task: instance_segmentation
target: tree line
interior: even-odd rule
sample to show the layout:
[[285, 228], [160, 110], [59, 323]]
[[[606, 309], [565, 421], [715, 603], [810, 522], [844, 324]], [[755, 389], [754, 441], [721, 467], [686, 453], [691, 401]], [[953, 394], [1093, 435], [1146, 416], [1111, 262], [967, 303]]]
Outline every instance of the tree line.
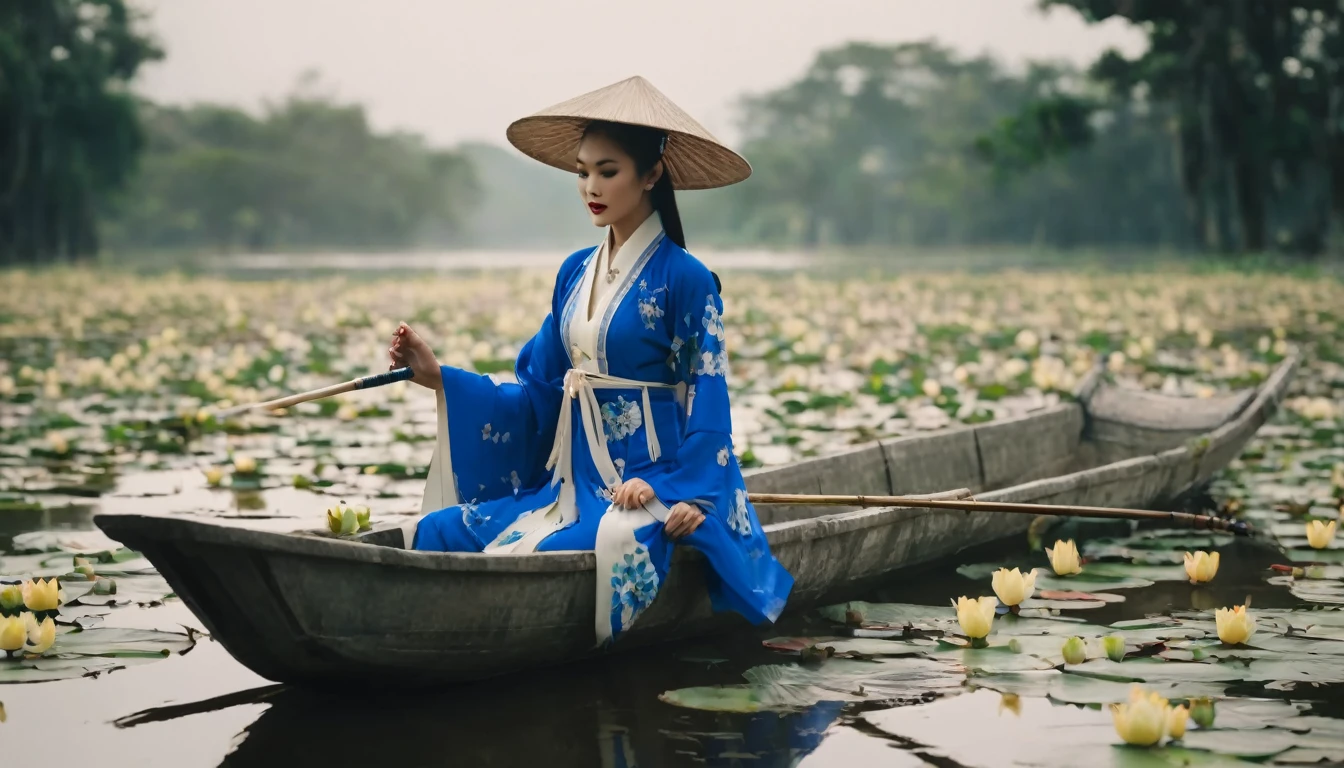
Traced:
[[[1136, 58], [1108, 50], [1087, 68], [1040, 61], [1011, 70], [989, 57], [960, 55], [933, 40], [894, 44], [853, 43], [822, 51], [796, 81], [741, 100], [742, 150], [756, 170], [749, 183], [681, 197], [692, 236], [699, 242], [805, 248], [1015, 244], [1050, 248], [1097, 247], [1311, 254], [1344, 252], [1344, 9], [1337, 0], [1040, 0], [1043, 8], [1066, 7], [1091, 23], [1121, 17], [1145, 32], [1150, 47]], [[362, 108], [321, 94], [311, 79], [257, 114], [221, 105], [162, 106], [134, 98], [129, 87], [139, 68], [163, 55], [141, 19], [120, 0], [48, 0], [0, 4], [0, 263], [27, 263], [87, 257], [101, 250], [267, 251], [346, 248], [389, 250], [420, 245], [509, 244], [510, 232], [482, 232], [531, 215], [556, 227], [565, 198], [550, 189], [498, 189], [510, 179], [532, 178], [486, 147], [439, 149], [414, 134], [374, 132]], [[545, 235], [535, 226], [527, 243]]]

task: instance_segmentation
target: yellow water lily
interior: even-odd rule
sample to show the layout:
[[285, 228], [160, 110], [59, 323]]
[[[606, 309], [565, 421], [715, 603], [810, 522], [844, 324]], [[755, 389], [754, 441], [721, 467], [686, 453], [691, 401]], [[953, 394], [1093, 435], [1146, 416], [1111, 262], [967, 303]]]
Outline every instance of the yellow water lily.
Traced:
[[59, 581], [55, 578], [24, 581], [22, 586], [23, 602], [30, 611], [45, 611], [58, 609], [60, 605]]
[[1049, 557], [1054, 572], [1059, 576], [1073, 575], [1082, 572], [1080, 557], [1074, 540], [1061, 541], [1057, 540], [1053, 548], [1046, 548], [1046, 552]]
[[217, 487], [221, 484], [224, 477], [224, 472], [222, 468], [215, 466], [211, 466], [204, 470], [205, 479], [210, 487]]
[[1157, 744], [1162, 739], [1167, 727], [1169, 708], [1165, 699], [1155, 693], [1147, 694], [1138, 686], [1133, 686], [1127, 703], [1110, 705], [1116, 733], [1127, 743], [1138, 746], [1151, 746]]
[[255, 459], [247, 454], [238, 453], [233, 456], [234, 471], [241, 474], [251, 474], [255, 472], [257, 468], [257, 463]]
[[0, 585], [0, 610], [7, 614], [14, 612], [24, 604], [22, 585], [19, 583], [8, 584]]
[[1020, 572], [1018, 568], [1014, 568], [1010, 571], [1005, 568], [1000, 568], [992, 576], [992, 588], [1001, 603], [1008, 606], [1016, 606], [1033, 595], [1035, 584], [1035, 569], [1031, 570], [1025, 575]]
[[1175, 740], [1181, 739], [1185, 733], [1190, 712], [1189, 708], [1184, 706], [1170, 708], [1168, 713], [1166, 726], [1168, 738]]
[[[11, 654], [21, 651], [27, 642], [28, 634], [25, 620], [17, 616], [0, 617], [0, 652]], [[29, 616], [32, 614], [23, 614]]]
[[1020, 716], [1021, 712], [1021, 702], [1019, 694], [1006, 693], [1002, 693], [1000, 702], [998, 706], [998, 714], [1001, 715], [1005, 710], [1010, 712], [1015, 716]]
[[34, 655], [39, 655], [47, 651], [54, 644], [56, 628], [54, 620], [49, 616], [45, 618], [39, 624], [32, 613], [23, 613], [23, 621], [25, 626], [26, 642], [24, 648], [25, 652]]
[[326, 510], [328, 529], [335, 535], [348, 535], [356, 533], [359, 528], [358, 521], [355, 511], [349, 507], [340, 506]]
[[1320, 520], [1311, 520], [1306, 525], [1306, 537], [1311, 548], [1320, 549], [1328, 548], [1335, 536], [1338, 523], [1334, 520], [1324, 523]]
[[1217, 573], [1221, 555], [1217, 552], [1196, 551], [1196, 552], [1184, 552], [1184, 565], [1185, 571], [1191, 583], [1202, 583], [1211, 581]]
[[1256, 625], [1254, 618], [1250, 616], [1244, 604], [1230, 609], [1222, 608], [1216, 610], [1215, 615], [1217, 634], [1222, 642], [1229, 645], [1237, 645], [1245, 642], [1255, 633]]
[[53, 452], [59, 454], [66, 454], [69, 450], [69, 444], [65, 437], [60, 432], [52, 431], [47, 433], [46, 438]]
[[974, 599], [962, 596], [954, 604], [957, 614], [957, 618], [963, 632], [969, 639], [982, 639], [990, 633], [998, 602], [996, 598], [985, 596]]

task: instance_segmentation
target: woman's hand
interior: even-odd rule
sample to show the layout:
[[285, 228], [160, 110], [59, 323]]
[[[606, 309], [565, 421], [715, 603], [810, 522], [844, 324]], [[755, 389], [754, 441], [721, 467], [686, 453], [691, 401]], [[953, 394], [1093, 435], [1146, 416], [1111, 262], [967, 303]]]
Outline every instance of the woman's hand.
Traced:
[[665, 532], [670, 538], [679, 539], [695, 531], [705, 519], [704, 513], [695, 505], [684, 502], [680, 502], [673, 507], [665, 523]]
[[655, 495], [653, 490], [648, 483], [638, 478], [631, 478], [618, 485], [613, 492], [612, 501], [626, 509], [641, 508], [645, 503], [653, 499]]
[[435, 355], [426, 342], [403, 321], [394, 333], [389, 355], [391, 362], [389, 370], [402, 367], [410, 367], [413, 372], [412, 382], [433, 390], [442, 390], [443, 386], [441, 371]]

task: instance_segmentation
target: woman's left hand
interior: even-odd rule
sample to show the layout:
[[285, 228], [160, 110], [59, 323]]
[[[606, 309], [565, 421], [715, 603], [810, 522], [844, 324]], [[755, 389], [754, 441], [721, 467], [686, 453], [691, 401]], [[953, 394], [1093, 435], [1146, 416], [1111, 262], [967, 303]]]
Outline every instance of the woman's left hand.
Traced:
[[684, 502], [680, 502], [673, 506], [665, 523], [665, 532], [670, 538], [679, 539], [695, 531], [705, 519], [703, 512], [695, 505]]
[[618, 504], [626, 509], [635, 509], [640, 508], [655, 497], [654, 491], [648, 483], [638, 478], [631, 478], [618, 485], [614, 490], [612, 499], [614, 503]]

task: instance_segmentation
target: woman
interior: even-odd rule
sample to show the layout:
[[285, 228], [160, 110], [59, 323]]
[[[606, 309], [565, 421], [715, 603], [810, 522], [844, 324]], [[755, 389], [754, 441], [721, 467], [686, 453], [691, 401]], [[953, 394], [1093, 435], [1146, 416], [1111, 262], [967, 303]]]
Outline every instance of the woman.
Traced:
[[517, 384], [495, 384], [490, 378], [440, 364], [424, 340], [402, 323], [389, 350], [393, 366], [410, 366], [415, 382], [439, 392], [439, 434], [423, 509], [430, 512], [408, 530], [408, 545], [420, 550], [507, 553], [593, 549], [597, 559], [597, 639], [603, 644], [618, 636], [651, 603], [668, 572], [675, 541], [703, 551], [713, 572], [708, 580], [713, 607], [737, 611], [755, 623], [777, 618], [794, 580], [773, 557], [747, 495], [731, 441], [726, 356], [717, 281], [708, 269], [687, 252], [673, 188], [701, 189], [735, 183], [751, 174], [746, 161], [722, 145], [642, 78], [632, 78], [515, 122], [508, 131], [510, 142], [534, 159], [578, 173], [578, 189], [595, 225], [608, 227], [604, 242], [568, 256], [557, 275], [550, 313], [516, 359]]

